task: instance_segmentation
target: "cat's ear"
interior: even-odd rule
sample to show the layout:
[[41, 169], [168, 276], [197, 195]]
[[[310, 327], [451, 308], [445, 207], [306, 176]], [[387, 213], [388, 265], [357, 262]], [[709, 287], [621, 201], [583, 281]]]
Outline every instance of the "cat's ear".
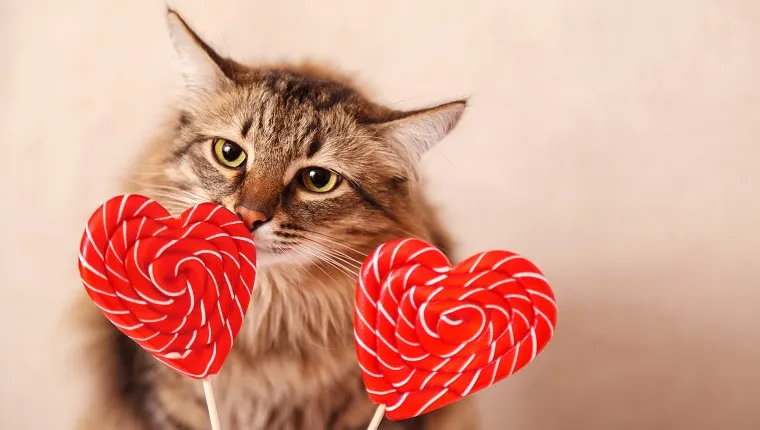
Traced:
[[219, 55], [194, 32], [178, 13], [170, 9], [167, 12], [167, 24], [175, 55], [174, 59], [179, 72], [183, 77], [186, 88], [191, 91], [210, 91], [223, 82], [234, 78], [231, 64]]
[[458, 100], [433, 107], [394, 115], [394, 119], [375, 125], [386, 137], [399, 144], [414, 161], [418, 160], [430, 149], [445, 137], [458, 123], [468, 103], [464, 100]]

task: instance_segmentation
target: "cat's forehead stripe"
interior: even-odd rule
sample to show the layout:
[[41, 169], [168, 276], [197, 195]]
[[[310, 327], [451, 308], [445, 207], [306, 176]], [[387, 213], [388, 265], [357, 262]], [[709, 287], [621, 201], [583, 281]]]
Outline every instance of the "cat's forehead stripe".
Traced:
[[263, 79], [264, 87], [270, 92], [278, 95], [288, 103], [308, 103], [318, 111], [327, 110], [339, 104], [347, 101], [356, 91], [338, 82], [326, 79], [322, 79], [310, 76], [302, 75], [287, 71], [276, 70], [267, 72]]
[[241, 129], [241, 134], [243, 138], [246, 138], [248, 133], [250, 130], [253, 124], [253, 120], [252, 116], [248, 116], [244, 122], [243, 123]]
[[322, 141], [319, 139], [312, 139], [310, 143], [309, 144], [307, 152], [307, 158], [311, 158], [312, 157], [320, 150], [322, 145]]

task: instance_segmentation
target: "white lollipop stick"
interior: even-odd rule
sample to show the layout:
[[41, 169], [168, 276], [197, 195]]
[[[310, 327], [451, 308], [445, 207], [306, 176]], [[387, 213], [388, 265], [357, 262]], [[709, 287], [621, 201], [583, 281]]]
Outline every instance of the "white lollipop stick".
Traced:
[[221, 430], [221, 427], [217, 410], [214, 397], [212, 386], [209, 378], [207, 378], [202, 381], [209, 413], [211, 424], [212, 430]]
[[383, 418], [386, 407], [385, 405], [380, 405], [376, 410], [376, 411], [367, 429], [368, 430], [377, 430]]

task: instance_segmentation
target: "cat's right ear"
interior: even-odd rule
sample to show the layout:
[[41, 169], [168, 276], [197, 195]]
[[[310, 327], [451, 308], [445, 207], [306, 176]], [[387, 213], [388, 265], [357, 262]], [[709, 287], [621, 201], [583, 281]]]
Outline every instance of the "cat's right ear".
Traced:
[[194, 32], [178, 13], [170, 9], [167, 12], [167, 23], [170, 36], [174, 49], [176, 66], [183, 78], [186, 89], [192, 92], [207, 92], [214, 89], [223, 82], [234, 79], [234, 72], [229, 62], [219, 55]]

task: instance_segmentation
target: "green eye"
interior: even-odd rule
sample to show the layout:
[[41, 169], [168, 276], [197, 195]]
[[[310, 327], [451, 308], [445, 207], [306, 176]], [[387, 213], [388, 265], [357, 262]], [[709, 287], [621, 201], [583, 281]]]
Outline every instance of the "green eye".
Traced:
[[317, 193], [325, 193], [334, 189], [339, 182], [340, 178], [337, 174], [327, 169], [316, 167], [310, 167], [302, 170], [300, 174], [300, 183], [308, 190]]
[[213, 141], [213, 151], [216, 158], [220, 163], [227, 167], [236, 168], [240, 167], [245, 161], [247, 157], [246, 152], [237, 143], [220, 138], [215, 138]]

